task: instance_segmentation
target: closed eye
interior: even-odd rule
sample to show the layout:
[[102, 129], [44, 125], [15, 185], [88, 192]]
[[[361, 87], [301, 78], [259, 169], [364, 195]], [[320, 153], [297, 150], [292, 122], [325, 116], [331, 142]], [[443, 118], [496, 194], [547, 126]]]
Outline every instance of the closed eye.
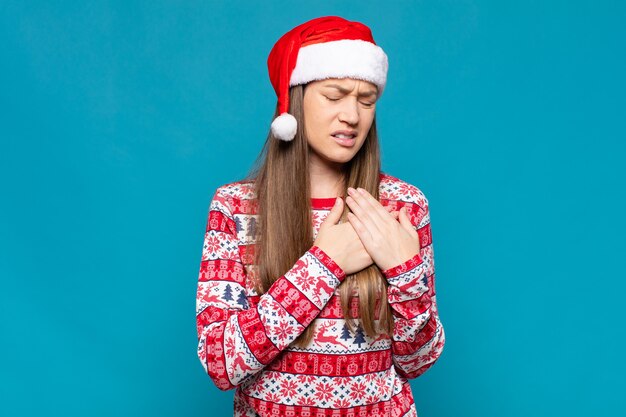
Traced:
[[[374, 106], [375, 103], [366, 103], [360, 102], [365, 106], [370, 107]], [[334, 99], [327, 96], [324, 96], [327, 100], [332, 101], [338, 101], [341, 99]]]

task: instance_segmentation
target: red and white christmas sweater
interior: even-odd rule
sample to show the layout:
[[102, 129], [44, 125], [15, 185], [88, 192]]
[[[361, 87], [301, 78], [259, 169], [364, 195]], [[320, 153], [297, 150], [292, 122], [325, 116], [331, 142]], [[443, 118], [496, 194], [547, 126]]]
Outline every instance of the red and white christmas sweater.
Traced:
[[[197, 287], [196, 312], [198, 339], [198, 356], [204, 368], [220, 390], [235, 389], [234, 416], [418, 416], [408, 379], [416, 378], [430, 368], [441, 355], [445, 341], [444, 330], [438, 314], [435, 292], [434, 259], [428, 201], [419, 188], [381, 171], [380, 177], [379, 200], [383, 206], [392, 206], [395, 211], [406, 205], [410, 220], [418, 232], [421, 249], [419, 254], [392, 268], [382, 271], [388, 282], [388, 300], [393, 310], [394, 328], [392, 337], [385, 335], [370, 339], [359, 324], [353, 333], [346, 327], [337, 288], [347, 275], [324, 251], [314, 245], [300, 257], [290, 270], [276, 280], [265, 294], [258, 296], [251, 283], [256, 269], [252, 265], [256, 219], [256, 199], [250, 182], [234, 182], [218, 187], [210, 204]], [[311, 198], [314, 237], [336, 198]], [[311, 343], [303, 348], [290, 345], [313, 321], [317, 329]], [[358, 315], [358, 297], [352, 301], [352, 313]]]

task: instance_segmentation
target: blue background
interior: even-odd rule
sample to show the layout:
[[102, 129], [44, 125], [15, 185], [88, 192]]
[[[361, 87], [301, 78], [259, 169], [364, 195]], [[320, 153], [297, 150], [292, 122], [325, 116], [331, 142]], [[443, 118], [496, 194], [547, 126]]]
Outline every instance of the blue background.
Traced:
[[384, 170], [420, 187], [430, 200], [440, 314], [448, 339], [442, 356], [434, 367], [412, 383], [420, 416], [614, 416], [625, 409], [624, 312], [626, 80], [626, 4], [616, 1], [534, 1], [290, 2], [53, 2], [3, 1], [0, 7], [1, 142], [0, 269], [1, 368], [0, 415], [129, 416], [207, 416], [232, 414], [232, 393], [215, 389], [196, 356], [195, 291], [208, 204], [216, 187], [244, 176], [265, 141], [276, 100], [267, 75], [266, 58], [273, 44], [285, 31], [316, 16], [335, 15], [366, 23], [389, 57], [388, 87], [377, 108]]

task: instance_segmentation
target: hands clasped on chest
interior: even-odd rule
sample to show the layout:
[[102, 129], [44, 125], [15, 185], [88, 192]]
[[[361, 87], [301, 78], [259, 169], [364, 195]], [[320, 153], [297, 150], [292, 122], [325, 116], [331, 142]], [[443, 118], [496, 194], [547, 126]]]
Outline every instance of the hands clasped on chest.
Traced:
[[321, 225], [314, 244], [324, 250], [348, 275], [357, 272], [375, 263], [382, 270], [386, 270], [400, 264], [418, 254], [420, 250], [418, 233], [409, 218], [405, 208], [395, 212], [385, 207], [368, 192], [361, 188], [355, 189], [349, 186], [345, 202], [351, 211], [348, 215], [349, 222], [338, 224], [343, 210], [343, 200], [339, 198]]

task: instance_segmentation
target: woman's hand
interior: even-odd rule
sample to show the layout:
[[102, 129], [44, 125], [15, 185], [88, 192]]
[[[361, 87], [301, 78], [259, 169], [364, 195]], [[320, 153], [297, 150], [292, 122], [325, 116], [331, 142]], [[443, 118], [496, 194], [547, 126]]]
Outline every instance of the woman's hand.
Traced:
[[336, 203], [330, 211], [325, 219], [321, 224], [316, 238], [314, 244], [328, 254], [335, 262], [347, 275], [355, 273], [371, 265], [373, 261], [353, 227], [349, 222], [339, 223], [345, 204], [341, 198], [337, 198]]
[[396, 266], [415, 256], [420, 250], [419, 237], [410, 220], [404, 207], [398, 212], [390, 212], [384, 207], [368, 192], [362, 188], [354, 189], [349, 186], [346, 201], [352, 212], [347, 215], [349, 220], [371, 258], [382, 271]]

